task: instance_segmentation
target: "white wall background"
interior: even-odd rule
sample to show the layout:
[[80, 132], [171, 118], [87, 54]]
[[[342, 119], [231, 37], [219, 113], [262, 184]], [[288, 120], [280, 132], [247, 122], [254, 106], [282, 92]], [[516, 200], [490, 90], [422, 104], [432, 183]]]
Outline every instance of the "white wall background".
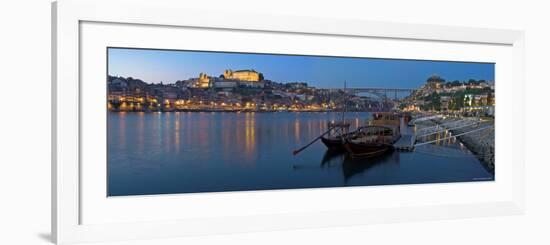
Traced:
[[[483, 27], [525, 29], [527, 42], [528, 135], [527, 156], [527, 215], [519, 216], [368, 226], [344, 227], [321, 229], [282, 231], [149, 241], [113, 243], [118, 244], [291, 244], [342, 244], [346, 243], [395, 244], [550, 244], [550, 161], [547, 153], [548, 131], [545, 124], [549, 118], [546, 103], [550, 93], [549, 67], [550, 19], [545, 1], [481, 1], [477, 0], [443, 1], [433, 0], [369, 1], [300, 1], [296, 0], [248, 1], [242, 0], [222, 1], [189, 1], [190, 10], [182, 10], [182, 14], [202, 9], [234, 10], [264, 13], [391, 21]], [[3, 1], [0, 10], [0, 115], [0, 244], [49, 244], [50, 222], [50, 0]]]

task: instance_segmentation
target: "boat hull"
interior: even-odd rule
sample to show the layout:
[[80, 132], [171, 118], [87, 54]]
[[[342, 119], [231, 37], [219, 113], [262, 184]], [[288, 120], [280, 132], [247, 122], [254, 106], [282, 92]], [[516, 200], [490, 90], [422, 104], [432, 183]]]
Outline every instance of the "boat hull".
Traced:
[[334, 139], [322, 137], [321, 140], [326, 147], [331, 150], [336, 150], [341, 151], [345, 150], [344, 145], [344, 144], [342, 141], [342, 139], [338, 139], [336, 138]]
[[346, 140], [357, 139], [356, 134], [355, 132], [351, 132], [343, 135], [344, 140], [343, 141], [342, 136], [322, 137], [321, 136], [321, 140], [326, 147], [330, 150], [332, 150], [345, 151], [344, 142]]
[[354, 158], [365, 158], [379, 156], [392, 151], [393, 150], [393, 146], [389, 144], [375, 143], [355, 143], [348, 140], [344, 145], [345, 149], [349, 152], [350, 156]]

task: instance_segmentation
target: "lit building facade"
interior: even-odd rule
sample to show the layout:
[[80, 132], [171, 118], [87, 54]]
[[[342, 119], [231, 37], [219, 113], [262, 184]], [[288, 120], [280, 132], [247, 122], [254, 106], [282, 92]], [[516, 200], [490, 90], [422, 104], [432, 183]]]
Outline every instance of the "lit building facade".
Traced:
[[195, 87], [202, 88], [209, 88], [210, 86], [210, 78], [207, 74], [203, 73], [200, 73], [197, 82], [195, 83]]
[[226, 79], [237, 80], [242, 81], [257, 82], [261, 80], [260, 75], [260, 73], [259, 73], [254, 70], [241, 70], [233, 71], [230, 69], [224, 71], [223, 77]]

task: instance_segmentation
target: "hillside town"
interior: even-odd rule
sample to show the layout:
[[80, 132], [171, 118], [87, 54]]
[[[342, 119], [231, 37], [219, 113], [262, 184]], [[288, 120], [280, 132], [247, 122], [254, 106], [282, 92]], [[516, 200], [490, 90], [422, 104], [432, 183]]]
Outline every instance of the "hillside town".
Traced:
[[238, 70], [234, 71], [227, 69], [219, 76], [210, 76], [201, 72], [198, 77], [167, 84], [161, 82], [156, 84], [149, 84], [139, 79], [109, 76], [107, 80], [108, 88], [108, 109], [114, 111], [249, 111], [339, 111], [343, 110], [360, 111], [380, 110], [393, 107], [391, 103], [368, 97], [349, 94], [345, 93], [343, 89], [326, 89], [310, 86], [305, 82], [289, 82], [283, 83], [264, 79], [263, 74], [254, 70]]
[[427, 79], [424, 85], [410, 96], [401, 101], [400, 108], [405, 111], [414, 111], [418, 112], [423, 111], [453, 113], [472, 114], [494, 116], [495, 96], [495, 88], [494, 81], [490, 81], [469, 79], [468, 81], [459, 81], [457, 80], [449, 82], [437, 75], [433, 75]]
[[430, 111], [456, 113], [482, 113], [488, 115], [494, 114], [494, 82], [479, 80], [457, 81], [447, 82], [442, 78], [436, 75], [429, 77], [424, 85], [411, 94], [398, 98], [390, 98], [385, 96], [357, 93], [341, 88], [318, 88], [311, 86], [306, 82], [278, 82], [266, 79], [262, 73], [254, 70], [234, 70], [228, 69], [218, 76], [211, 76], [202, 72], [197, 77], [184, 80], [179, 80], [174, 83], [147, 83], [137, 78], [109, 76], [107, 80], [108, 90], [108, 110], [113, 111], [226, 111], [230, 112], [245, 111], [310, 111], [314, 112], [327, 111], [386, 111], [398, 109], [405, 111]]

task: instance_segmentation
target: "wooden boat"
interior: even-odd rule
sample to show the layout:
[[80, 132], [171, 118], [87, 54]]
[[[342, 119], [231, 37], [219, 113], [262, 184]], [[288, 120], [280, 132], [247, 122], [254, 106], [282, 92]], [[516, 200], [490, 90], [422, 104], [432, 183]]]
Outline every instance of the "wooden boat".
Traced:
[[[345, 113], [347, 109], [346, 104], [347, 106], [347, 99], [344, 95], [344, 110], [342, 113], [342, 121], [334, 123], [334, 122], [329, 123], [329, 129], [328, 136], [321, 136], [321, 140], [329, 150], [338, 151], [345, 151], [344, 144], [346, 138], [354, 136], [355, 132], [349, 132], [350, 124], [345, 121]], [[346, 83], [344, 80], [344, 91], [346, 88]]]
[[346, 151], [347, 150], [353, 158], [365, 158], [379, 156], [384, 154], [393, 150], [393, 146], [390, 144], [384, 144], [373, 142], [367, 142], [361, 143], [353, 142], [349, 142], [345, 144]]
[[329, 150], [338, 151], [345, 151], [344, 145], [345, 141], [343, 140], [346, 138], [354, 138], [355, 132], [349, 132], [350, 124], [345, 122], [339, 122], [335, 123], [329, 123], [329, 128], [332, 128], [327, 136], [321, 137], [321, 140]]
[[343, 139], [348, 138], [354, 138], [354, 132], [353, 132], [345, 134], [333, 136], [323, 137], [322, 136], [321, 140], [329, 150], [340, 151], [341, 151], [345, 150], [344, 146], [345, 140]]
[[393, 150], [393, 145], [400, 137], [400, 116], [394, 113], [377, 113], [373, 115], [373, 119], [369, 124], [369, 126], [359, 128], [355, 133], [353, 138], [345, 138], [344, 147], [353, 158], [358, 158], [378, 156], [384, 154]]
[[382, 126], [367, 126], [359, 129], [355, 135], [355, 139], [345, 139], [344, 148], [349, 152], [351, 156], [355, 158], [364, 157], [372, 157], [381, 155], [392, 150], [393, 150], [393, 144], [397, 139], [394, 134], [395, 130], [394, 128]]

